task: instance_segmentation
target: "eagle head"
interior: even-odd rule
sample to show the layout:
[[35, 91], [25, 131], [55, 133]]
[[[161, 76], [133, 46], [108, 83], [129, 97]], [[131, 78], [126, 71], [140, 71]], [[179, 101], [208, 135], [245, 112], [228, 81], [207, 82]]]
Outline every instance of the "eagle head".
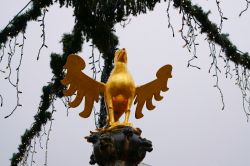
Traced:
[[115, 53], [114, 61], [115, 63], [118, 62], [127, 63], [127, 53], [125, 48], [121, 48], [123, 49], [118, 49]]

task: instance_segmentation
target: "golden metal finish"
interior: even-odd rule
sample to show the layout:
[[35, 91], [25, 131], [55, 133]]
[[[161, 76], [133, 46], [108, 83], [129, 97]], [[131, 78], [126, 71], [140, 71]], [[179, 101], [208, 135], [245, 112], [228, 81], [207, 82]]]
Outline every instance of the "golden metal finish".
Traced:
[[[60, 82], [64, 85], [69, 85], [68, 89], [64, 91], [64, 96], [72, 96], [76, 91], [76, 98], [71, 102], [69, 104], [70, 107], [77, 107], [85, 96], [85, 104], [84, 111], [79, 114], [82, 117], [86, 118], [90, 116], [93, 107], [94, 101], [98, 102], [99, 95], [104, 95], [108, 116], [107, 120], [109, 128], [113, 128], [118, 125], [133, 126], [129, 123], [130, 109], [134, 99], [135, 99], [134, 104], [137, 104], [135, 115], [137, 119], [143, 117], [142, 110], [145, 103], [148, 110], [154, 109], [155, 107], [152, 103], [152, 99], [154, 95], [155, 100], [160, 101], [163, 97], [159, 95], [161, 91], [168, 91], [167, 83], [168, 79], [172, 77], [171, 75], [172, 67], [171, 65], [166, 65], [160, 68], [156, 74], [157, 78], [154, 80], [142, 86], [136, 87], [133, 79], [127, 68], [127, 54], [124, 48], [116, 51], [114, 59], [114, 67], [106, 84], [96, 81], [81, 72], [85, 67], [85, 63], [83, 59], [77, 55], [73, 54], [69, 55], [66, 63], [64, 67], [67, 71], [65, 78]], [[123, 123], [119, 123], [119, 119], [125, 112], [125, 119]]]

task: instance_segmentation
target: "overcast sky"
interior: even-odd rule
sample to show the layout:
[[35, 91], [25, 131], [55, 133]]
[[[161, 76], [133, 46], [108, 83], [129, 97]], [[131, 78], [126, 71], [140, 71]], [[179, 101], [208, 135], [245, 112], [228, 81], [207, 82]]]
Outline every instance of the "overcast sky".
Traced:
[[[221, 110], [222, 104], [219, 92], [213, 86], [216, 80], [208, 72], [212, 60], [209, 56], [209, 48], [204, 35], [197, 38], [200, 44], [197, 49], [198, 59], [192, 62], [202, 69], [187, 68], [188, 61], [192, 56], [186, 49], [178, 31], [181, 27], [181, 18], [176, 9], [171, 8], [171, 20], [175, 30], [175, 35], [173, 39], [171, 30], [167, 28], [168, 24], [166, 12], [167, 4], [163, 3], [156, 6], [154, 12], [132, 18], [130, 23], [124, 28], [120, 25], [116, 25], [116, 33], [119, 37], [120, 42], [119, 47], [127, 49], [128, 57], [128, 67], [137, 85], [153, 80], [158, 69], [165, 64], [173, 64], [173, 78], [169, 80], [169, 91], [161, 94], [165, 97], [161, 102], [154, 101], [156, 108], [152, 111], [143, 110], [145, 116], [141, 120], [136, 120], [132, 112], [130, 121], [142, 130], [142, 136], [152, 141], [154, 150], [147, 154], [143, 162], [155, 166], [184, 166], [249, 166], [250, 141], [250, 125], [247, 120], [242, 107], [242, 97], [239, 89], [235, 84], [235, 79], [226, 79], [224, 74], [219, 75], [219, 84], [224, 94], [225, 110]], [[1, 86], [0, 91], [4, 99], [3, 107], [0, 107], [0, 130], [1, 136], [0, 149], [0, 166], [10, 165], [10, 159], [20, 143], [20, 137], [24, 132], [26, 128], [30, 128], [40, 100], [42, 86], [46, 85], [52, 76], [49, 66], [51, 52], [62, 53], [62, 47], [60, 41], [63, 33], [72, 31], [74, 20], [71, 9], [59, 9], [56, 3], [46, 15], [46, 43], [49, 49], [43, 49], [39, 61], [35, 60], [42, 41], [40, 24], [36, 22], [29, 23], [27, 28], [24, 54], [20, 77], [20, 90], [23, 92], [20, 97], [20, 101], [23, 106], [16, 111], [14, 115], [7, 119], [3, 119], [15, 106], [16, 98], [15, 89], [4, 79], [8, 73], [6, 68], [8, 58], [6, 53], [3, 61], [0, 65], [0, 70], [5, 70], [6, 74], [0, 73]], [[77, 115], [83, 108], [83, 104], [78, 108], [69, 110], [69, 116], [60, 99], [56, 103], [56, 110], [48, 147], [48, 166], [60, 165], [65, 166], [71, 165], [78, 166], [88, 164], [92, 149], [91, 145], [84, 140], [85, 136], [95, 129], [93, 112], [89, 119], [83, 119]], [[238, 18], [240, 11], [244, 9], [245, 1], [226, 1], [221, 3], [224, 15], [228, 20], [224, 22], [223, 32], [230, 34], [230, 38], [240, 50], [250, 52], [249, 43], [250, 12], [248, 11]], [[14, 16], [29, 0], [9, 0], [1, 3], [0, 10], [0, 29], [3, 29]], [[36, 153], [34, 157], [35, 163], [33, 165], [43, 165], [45, 160], [45, 145], [46, 137], [41, 137], [41, 150], [38, 137], [36, 141]], [[214, 22], [219, 23], [219, 16], [215, 1], [199, 1], [206, 11], [210, 9], [213, 13], [209, 16]], [[83, 52], [79, 54], [87, 61], [91, 53], [90, 43], [84, 43]], [[90, 66], [86, 66], [86, 73], [91, 76]], [[18, 60], [20, 56], [17, 51], [13, 61]], [[224, 64], [220, 62], [222, 70]], [[15, 79], [15, 74], [10, 78]], [[21, 36], [17, 39], [21, 42]]]

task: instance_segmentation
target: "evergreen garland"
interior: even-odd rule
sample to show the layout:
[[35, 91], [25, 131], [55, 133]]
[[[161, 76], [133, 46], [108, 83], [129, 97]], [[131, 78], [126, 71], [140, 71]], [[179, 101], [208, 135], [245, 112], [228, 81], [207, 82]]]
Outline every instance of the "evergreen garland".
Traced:
[[[81, 51], [81, 47], [83, 42], [82, 33], [86, 36], [87, 40], [92, 39], [93, 44], [96, 45], [100, 52], [103, 53], [104, 63], [104, 69], [101, 77], [101, 81], [106, 82], [109, 75], [113, 67], [112, 63], [114, 52], [118, 43], [118, 39], [114, 34], [113, 26], [118, 22], [125, 20], [125, 17], [131, 14], [135, 15], [138, 13], [146, 13], [146, 9], [147, 7], [152, 10], [157, 1], [150, 1], [144, 4], [144, 1], [137, 1], [137, 5], [132, 1], [128, 1], [124, 3], [117, 4], [113, 3], [102, 3], [98, 1], [83, 1], [59, 0], [60, 6], [73, 6], [75, 10], [74, 13], [76, 17], [76, 23], [72, 34], [65, 34], [62, 39], [63, 45], [63, 55], [55, 54], [56, 53], [51, 54], [51, 63], [52, 72], [54, 75], [53, 80], [52, 78], [53, 83], [43, 87], [43, 94], [41, 97], [41, 105], [38, 114], [34, 116], [35, 121], [30, 129], [25, 131], [25, 132], [21, 138], [21, 143], [18, 149], [18, 153], [14, 153], [11, 160], [11, 165], [16, 166], [23, 160], [25, 153], [30, 145], [33, 138], [39, 135], [42, 126], [45, 125], [48, 120], [51, 120], [52, 113], [47, 111], [51, 104], [53, 95], [59, 97], [63, 96], [62, 92], [64, 88], [59, 81], [63, 79], [63, 65], [65, 64], [67, 57], [70, 53], [75, 53]], [[32, 8], [23, 14], [16, 17], [11, 21], [10, 26], [8, 26], [0, 32], [0, 48], [8, 41], [8, 37], [12, 38], [18, 35], [20, 31], [25, 31], [28, 21], [35, 20], [42, 14], [42, 8], [47, 7], [53, 4], [53, 0], [44, 1], [32, 0]], [[99, 126], [102, 127], [106, 124], [106, 114], [103, 97], [101, 103]], [[97, 6], [104, 4], [99, 10], [95, 10]], [[116, 10], [116, 6], [120, 6], [119, 10]], [[106, 6], [111, 9], [107, 11]]]
[[189, 14], [195, 18], [200, 24], [201, 29], [201, 33], [206, 33], [208, 37], [209, 40], [212, 41], [221, 46], [227, 57], [228, 58], [237, 65], [241, 65], [245, 68], [250, 69], [250, 58], [248, 53], [241, 53], [239, 52], [237, 47], [228, 39], [229, 35], [227, 34], [220, 33], [218, 28], [217, 25], [211, 22], [208, 17], [209, 12], [207, 13], [204, 12], [201, 7], [192, 4], [190, 0], [173, 0], [174, 4], [174, 7], [182, 9], [186, 14]]
[[[0, 33], [0, 49], [4, 46], [8, 39], [17, 36], [20, 32], [24, 32], [29, 21], [35, 20], [42, 15], [42, 8], [48, 7], [54, 3], [59, 3], [61, 7], [64, 6], [71, 6], [74, 8], [75, 24], [74, 28], [71, 34], [64, 34], [62, 39], [63, 47], [63, 54], [61, 55], [54, 53], [51, 54], [51, 60], [50, 65], [54, 76], [51, 83], [43, 88], [43, 94], [41, 97], [41, 104], [39, 108], [39, 112], [34, 117], [35, 121], [30, 129], [25, 131], [25, 132], [21, 138], [21, 143], [18, 149], [18, 153], [14, 153], [11, 161], [11, 165], [14, 166], [18, 165], [23, 158], [28, 147], [30, 146], [32, 139], [39, 135], [42, 126], [46, 124], [46, 122], [52, 118], [52, 112], [47, 111], [53, 101], [54, 96], [59, 97], [63, 96], [62, 91], [66, 88], [59, 83], [64, 77], [63, 67], [69, 54], [81, 51], [84, 36], [87, 41], [91, 40], [94, 45], [99, 49], [103, 56], [104, 62], [104, 66], [101, 78], [101, 82], [106, 82], [109, 75], [113, 67], [113, 56], [119, 42], [118, 38], [115, 34], [113, 29], [115, 24], [125, 20], [130, 15], [136, 16], [136, 15], [147, 12], [147, 10], [153, 10], [156, 4], [160, 2], [160, 0], [113, 0], [106, 1], [90, 0], [37, 0], [31, 0], [32, 4], [31, 8], [23, 14], [16, 16]], [[209, 40], [213, 41], [222, 47], [225, 52], [227, 57], [235, 63], [241, 65], [250, 70], [250, 59], [247, 53], [241, 54], [235, 45], [233, 45], [226, 34], [220, 34], [217, 26], [208, 19], [208, 14], [203, 11], [201, 7], [192, 4], [190, 0], [173, 0], [174, 4], [174, 7], [179, 8], [186, 13], [192, 16], [200, 23], [201, 29], [201, 33], [206, 32]], [[103, 127], [106, 123], [106, 114], [104, 100], [102, 97], [99, 123], [99, 127]]]
[[14, 153], [11, 160], [11, 166], [17, 166], [19, 162], [21, 162], [25, 154], [25, 153], [30, 145], [33, 138], [39, 135], [39, 134], [41, 130], [42, 126], [46, 124], [49, 119], [50, 121], [52, 116], [51, 112], [46, 111], [49, 107], [51, 103], [51, 101], [50, 97], [52, 89], [52, 85], [50, 84], [47, 86], [43, 87], [43, 95], [41, 96], [42, 104], [39, 109], [40, 110], [37, 115], [34, 116], [35, 121], [32, 126], [28, 131], [27, 128], [25, 132], [21, 138], [21, 143], [18, 148], [18, 153]]
[[32, 5], [31, 9], [30, 9], [23, 14], [19, 15], [18, 15], [3, 29], [0, 33], [0, 49], [7, 41], [9, 36], [9, 38], [11, 38], [16, 37], [20, 32], [24, 32], [27, 26], [28, 21], [37, 20], [38, 17], [42, 15], [42, 8], [44, 8], [48, 7], [53, 4], [53, 1], [51, 0], [42, 0], [44, 1], [36, 0], [30, 0], [32, 1]]
[[20, 161], [22, 161], [23, 157], [24, 157], [25, 153], [30, 145], [32, 140], [37, 136], [38, 136], [41, 131], [41, 127], [46, 124], [48, 120], [51, 120], [52, 116], [51, 112], [47, 111], [51, 105], [53, 101], [53, 96], [62, 97], [63, 95], [62, 91], [65, 87], [61, 85], [60, 80], [64, 79], [63, 78], [63, 65], [65, 64], [67, 57], [69, 53], [73, 53], [81, 51], [81, 47], [83, 43], [83, 39], [80, 30], [79, 32], [78, 24], [76, 24], [72, 33], [73, 34], [64, 34], [62, 41], [63, 43], [63, 51], [64, 51], [63, 55], [61, 55], [53, 53], [51, 55], [51, 60], [50, 65], [54, 76], [52, 80], [53, 82], [48, 85], [43, 87], [43, 94], [41, 97], [41, 103], [39, 108], [39, 112], [34, 116], [35, 121], [30, 129], [25, 131], [25, 132], [21, 138], [21, 144], [20, 144], [18, 149], [18, 153], [14, 153], [11, 160], [11, 166], [17, 166]]

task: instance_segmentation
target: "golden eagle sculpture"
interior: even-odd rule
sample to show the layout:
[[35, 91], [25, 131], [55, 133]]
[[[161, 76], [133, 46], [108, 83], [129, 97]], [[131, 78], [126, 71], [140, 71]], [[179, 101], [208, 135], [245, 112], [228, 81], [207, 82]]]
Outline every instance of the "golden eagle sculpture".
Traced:
[[[98, 103], [99, 95], [104, 95], [105, 102], [108, 116], [107, 117], [107, 123], [109, 127], [113, 127], [118, 125], [133, 126], [129, 122], [130, 110], [132, 103], [137, 104], [135, 113], [135, 117], [138, 119], [143, 117], [142, 110], [145, 103], [148, 110], [152, 110], [156, 107], [152, 103], [153, 96], [158, 102], [163, 98], [160, 94], [161, 91], [168, 91], [167, 83], [168, 79], [172, 77], [171, 73], [172, 69], [172, 65], [166, 65], [162, 67], [157, 71], [156, 75], [156, 79], [144, 85], [140, 86], [136, 86], [132, 77], [127, 68], [127, 54], [125, 48], [119, 49], [115, 52], [114, 61], [114, 67], [110, 75], [106, 84], [95, 80], [84, 74], [82, 71], [85, 67], [85, 63], [83, 59], [79, 56], [75, 54], [72, 54], [68, 56], [66, 64], [64, 65], [64, 69], [68, 69], [64, 79], [60, 81], [64, 85], [68, 86], [68, 89], [64, 91], [64, 96], [71, 96], [76, 93], [75, 99], [71, 102], [69, 102], [69, 107], [77, 107], [85, 96], [85, 106], [83, 111], [79, 115], [85, 118], [89, 117], [92, 111], [94, 101]], [[119, 119], [125, 112], [125, 119], [123, 123], [119, 123]]]

